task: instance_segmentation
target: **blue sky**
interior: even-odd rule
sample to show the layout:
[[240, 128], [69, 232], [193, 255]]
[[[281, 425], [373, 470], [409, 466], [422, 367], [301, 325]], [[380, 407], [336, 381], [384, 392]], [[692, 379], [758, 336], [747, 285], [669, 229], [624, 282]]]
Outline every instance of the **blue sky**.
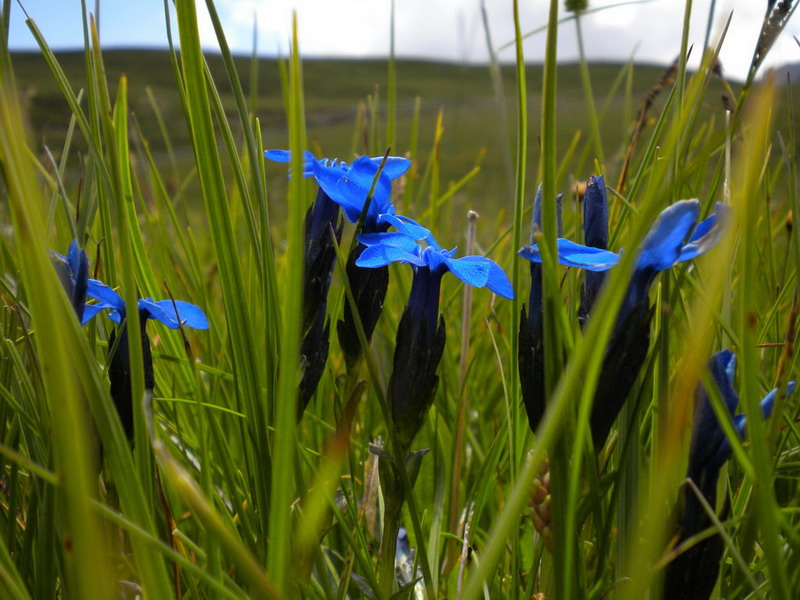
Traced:
[[[301, 53], [308, 57], [386, 57], [389, 48], [390, 0], [215, 0], [230, 46], [237, 52], [251, 51], [254, 17], [258, 24], [259, 52], [265, 56], [287, 51], [292, 11], [298, 11]], [[684, 4], [679, 0], [653, 0], [646, 3], [624, 5], [584, 17], [583, 30], [589, 59], [626, 61], [632, 54], [640, 61], [666, 64], [675, 58], [679, 48]], [[399, 56], [475, 62], [485, 60], [487, 53], [478, 0], [396, 0], [396, 51]], [[100, 34], [103, 47], [165, 47], [166, 37], [163, 0], [100, 0]], [[716, 37], [728, 15], [733, 11], [731, 26], [720, 56], [725, 70], [731, 78], [745, 76], [766, 6], [766, 0], [717, 0], [711, 35]], [[54, 49], [81, 48], [83, 38], [80, 0], [22, 0], [22, 4]], [[498, 48], [513, 38], [512, 0], [485, 0], [494, 46]], [[800, 16], [794, 16], [768, 58], [767, 65], [800, 61], [800, 48], [791, 36], [800, 36]], [[12, 2], [10, 45], [16, 50], [36, 48], [19, 6]], [[533, 30], [546, 22], [549, 0], [529, 0], [520, 3], [523, 31]], [[702, 46], [711, 0], [695, 0], [689, 42]], [[573, 59], [578, 55], [574, 23], [565, 23], [560, 29], [559, 54], [562, 59]], [[201, 34], [204, 46], [212, 51], [217, 46], [203, 0], [198, 0]], [[535, 36], [526, 42], [525, 51], [528, 61], [538, 61], [544, 53], [544, 35]], [[589, 1], [590, 8], [613, 4], [618, 0]], [[512, 60], [514, 56], [510, 49], [500, 52], [501, 59]], [[95, 0], [86, 0], [89, 11], [95, 10]]]

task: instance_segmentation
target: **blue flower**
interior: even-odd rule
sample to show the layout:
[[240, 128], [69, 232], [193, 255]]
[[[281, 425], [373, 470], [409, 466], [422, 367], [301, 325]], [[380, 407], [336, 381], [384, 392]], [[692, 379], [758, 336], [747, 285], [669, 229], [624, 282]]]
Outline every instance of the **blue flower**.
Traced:
[[451, 272], [464, 282], [477, 287], [486, 287], [505, 298], [513, 298], [513, 289], [503, 270], [491, 260], [478, 256], [454, 258], [455, 250], [443, 250], [431, 235], [426, 236], [427, 246], [423, 247], [416, 240], [401, 232], [377, 234], [361, 234], [358, 239], [366, 247], [356, 262], [358, 267], [383, 268], [394, 261], [413, 265], [414, 273], [409, 299], [398, 326], [392, 372], [388, 388], [392, 417], [400, 448], [399, 456], [404, 456], [420, 429], [433, 400], [438, 380], [436, 371], [443, 352], [446, 336], [444, 320], [439, 317], [439, 300], [441, 279], [445, 272]]
[[78, 318], [84, 324], [95, 315], [90, 308], [87, 315], [86, 300], [89, 277], [88, 272], [88, 260], [84, 250], [79, 247], [77, 240], [73, 240], [70, 244], [67, 257], [51, 251], [51, 258]]
[[391, 233], [359, 234], [358, 241], [367, 246], [355, 264], [360, 267], [373, 268], [382, 267], [394, 262], [408, 263], [416, 268], [408, 307], [416, 317], [434, 325], [438, 317], [438, 308], [440, 281], [444, 273], [450, 272], [467, 284], [477, 287], [486, 287], [495, 293], [509, 299], [513, 299], [514, 295], [511, 284], [502, 268], [489, 259], [481, 256], [468, 256], [454, 259], [456, 248], [448, 251], [440, 247], [432, 235], [428, 234], [424, 239], [428, 245], [424, 247], [411, 237], [402, 232]]
[[340, 244], [343, 227], [343, 220], [339, 218], [339, 206], [320, 188], [315, 200], [307, 211], [305, 219], [305, 231], [303, 299], [303, 338], [301, 344], [301, 361], [302, 375], [299, 389], [298, 408], [298, 416], [301, 417], [315, 391], [324, 370], [329, 350], [329, 325], [327, 321], [327, 299], [332, 276], [335, 257], [335, 244]]
[[[584, 214], [583, 226], [584, 230], [584, 242], [589, 247], [606, 250], [608, 245], [608, 204], [603, 175], [596, 177], [592, 176], [587, 183], [585, 191], [583, 204]], [[599, 270], [586, 270], [584, 283], [581, 289], [581, 301], [578, 316], [579, 323], [583, 326], [588, 318], [597, 296], [606, 278], [606, 272]]]
[[[699, 201], [695, 199], [676, 202], [661, 213], [641, 246], [629, 293], [632, 299], [640, 301], [645, 297], [654, 278], [659, 272], [703, 254], [715, 245], [721, 237], [723, 229], [720, 225], [726, 220], [729, 210], [725, 205], [717, 203], [714, 215], [695, 226], [699, 213]], [[619, 263], [620, 255], [603, 249], [578, 244], [563, 238], [558, 238], [558, 262], [563, 265], [580, 268], [590, 271], [605, 271]], [[519, 254], [529, 260], [540, 263], [541, 257], [537, 244], [519, 249]]]
[[[366, 200], [384, 157], [375, 157], [361, 156], [351, 164], [335, 159], [318, 159], [306, 150], [304, 154], [304, 177], [314, 177], [322, 190], [336, 203], [341, 207], [348, 220], [352, 223], [358, 222]], [[387, 231], [389, 225], [395, 225], [397, 221], [415, 224], [411, 220], [397, 215], [390, 198], [392, 190], [392, 181], [403, 175], [411, 165], [411, 161], [401, 157], [388, 157], [375, 185], [374, 192], [365, 219], [365, 232]], [[265, 157], [276, 162], [289, 162], [291, 158], [290, 152], [283, 150], [266, 150]]]
[[[699, 215], [699, 200], [685, 200], [674, 203], [662, 212], [646, 236], [639, 250], [635, 267], [606, 350], [591, 415], [591, 427], [594, 444], [597, 448], [605, 441], [618, 414], [639, 373], [649, 346], [651, 312], [648, 299], [650, 286], [659, 272], [705, 253], [721, 239], [730, 209], [717, 202], [715, 214], [696, 225]], [[619, 262], [620, 255], [598, 248], [584, 246], [558, 238], [558, 263], [597, 272], [611, 268]], [[584, 223], [587, 240], [602, 244], [603, 215], [602, 208], [594, 207], [586, 218], [598, 219], [598, 223]], [[519, 250], [520, 255], [536, 263], [542, 262], [538, 247], [534, 244]]]
[[[708, 391], [702, 382], [697, 389], [697, 402], [690, 448], [687, 478], [692, 480], [708, 504], [714, 509], [716, 502], [718, 481], [721, 468], [733, 453], [730, 442], [723, 430], [711, 405]], [[715, 585], [724, 548], [722, 539], [716, 533], [695, 544], [670, 562], [666, 570], [664, 581], [664, 598], [683, 598], [688, 597], [704, 600], [710, 597]], [[741, 438], [745, 437], [745, 418], [743, 414], [734, 415], [740, 401], [734, 387], [736, 356], [729, 350], [722, 350], [710, 358], [708, 366], [721, 398], [733, 420], [734, 427]], [[711, 527], [712, 522], [695, 491], [686, 486], [683, 489], [684, 504], [680, 520], [678, 545]], [[765, 418], [770, 415], [778, 389], [773, 389], [760, 403], [762, 413]], [[794, 391], [795, 383], [789, 382], [786, 397]]]
[[705, 253], [719, 242], [724, 232], [724, 226], [728, 219], [730, 208], [717, 202], [714, 214], [695, 226], [699, 217], [699, 201], [694, 199], [676, 202], [663, 211], [651, 228], [641, 246], [635, 268], [622, 310], [629, 309], [647, 299], [649, 288], [658, 272], [668, 269], [681, 262], [685, 262]]
[[[716, 490], [716, 476], [724, 463], [732, 454], [731, 443], [724, 433], [713, 409], [705, 385], [701, 383], [697, 391], [698, 401], [696, 409], [690, 452], [688, 476], [710, 497]], [[732, 418], [734, 427], [741, 439], [746, 437], [746, 414], [735, 414], [739, 404], [739, 398], [734, 388], [736, 357], [732, 350], [722, 350], [710, 358], [708, 367], [722, 399]], [[774, 388], [760, 401], [761, 415], [765, 418], [770, 417], [778, 390]], [[786, 398], [795, 390], [795, 382], [791, 381], [787, 387]], [[715, 477], [714, 486], [707, 483], [709, 475]]]
[[722, 236], [729, 209], [718, 203], [712, 216], [695, 226], [699, 215], [699, 202], [695, 200], [683, 200], [675, 203], [663, 211], [651, 228], [641, 245], [635, 267], [606, 350], [590, 418], [590, 424], [595, 447], [599, 448], [605, 441], [618, 414], [637, 378], [647, 354], [650, 338], [650, 323], [652, 315], [648, 298], [650, 286], [659, 272], [704, 253], [714, 246]]
[[[530, 265], [531, 285], [527, 310], [523, 304], [518, 337], [518, 368], [523, 402], [531, 430], [535, 432], [544, 414], [546, 406], [544, 372], [544, 342], [542, 284], [542, 269], [540, 256], [537, 260], [531, 260]], [[542, 229], [542, 189], [540, 185], [534, 202], [531, 232], [531, 243], [535, 234]], [[556, 196], [557, 233], [560, 238], [562, 225], [561, 212], [561, 195]], [[529, 250], [538, 257], [538, 246], [525, 247], [521, 253]]]
[[[320, 189], [315, 207], [322, 197], [332, 205], [341, 206], [346, 217], [352, 224], [359, 221], [377, 173], [383, 164], [364, 218], [363, 231], [368, 233], [385, 232], [392, 226], [416, 239], [424, 239], [430, 232], [409, 218], [397, 214], [391, 201], [392, 181], [404, 174], [412, 164], [409, 160], [399, 157], [359, 157], [350, 165], [336, 159], [318, 159], [309, 152], [304, 152], [304, 177], [315, 177]], [[357, 267], [356, 263], [365, 246], [359, 243], [350, 253], [346, 268], [346, 274], [367, 341], [371, 338], [381, 312], [388, 284], [389, 276], [387, 268], [366, 271]], [[345, 302], [344, 317], [337, 325], [339, 341], [349, 371], [355, 369], [361, 357], [361, 347], [356, 329], [355, 318], [350, 303]], [[309, 333], [316, 332], [317, 341], [310, 339], [304, 345], [310, 349], [318, 346], [325, 334], [322, 325], [306, 318], [306, 329]], [[305, 357], [311, 374], [322, 372], [320, 353], [315, 352]], [[290, 152], [283, 150], [269, 150], [264, 153], [268, 159], [278, 162], [290, 162]], [[307, 304], [306, 314], [320, 320], [319, 311]], [[320, 220], [315, 218], [311, 226], [307, 226], [307, 239], [316, 228], [315, 223]], [[316, 386], [310, 380], [301, 390], [308, 390]]]
[[[145, 389], [152, 390], [155, 386], [154, 372], [149, 338], [146, 331], [146, 324], [149, 319], [154, 319], [173, 329], [181, 327], [189, 327], [197, 329], [208, 329], [209, 325], [206, 316], [198, 306], [182, 301], [164, 300], [155, 302], [149, 298], [138, 300], [138, 307], [140, 319], [140, 329]], [[110, 355], [108, 370], [110, 385], [110, 393], [120, 418], [124, 430], [129, 440], [133, 440], [134, 430], [133, 401], [131, 383], [130, 360], [130, 350], [128, 340], [128, 326], [116, 328], [110, 335], [108, 343], [108, 351]], [[96, 304], [88, 305], [94, 313], [109, 309], [108, 317], [120, 326], [125, 317], [126, 305], [123, 299], [110, 287], [96, 280], [90, 279], [88, 283], [88, 295], [96, 300]]]
[[[170, 300], [153, 301], [150, 297], [138, 300], [138, 307], [141, 316], [144, 320], [151, 319], [159, 321], [171, 329], [177, 329], [182, 326], [202, 330], [208, 329], [209, 325], [206, 316], [200, 308], [190, 303], [178, 300]], [[89, 279], [87, 295], [97, 300], [96, 304], [88, 305], [95, 314], [106, 309], [110, 309], [108, 317], [117, 324], [121, 324], [125, 316], [126, 307], [123, 299], [110, 287], [94, 279]]]

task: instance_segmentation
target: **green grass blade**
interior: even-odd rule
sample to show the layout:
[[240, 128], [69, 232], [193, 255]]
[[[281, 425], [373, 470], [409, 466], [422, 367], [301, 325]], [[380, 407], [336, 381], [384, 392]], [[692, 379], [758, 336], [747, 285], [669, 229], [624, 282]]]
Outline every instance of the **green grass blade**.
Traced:
[[198, 174], [215, 254], [218, 264], [236, 383], [236, 390], [240, 405], [245, 407], [248, 418], [248, 428], [255, 443], [253, 453], [262, 468], [254, 470], [255, 495], [258, 506], [262, 533], [268, 530], [266, 515], [269, 509], [267, 474], [271, 462], [266, 427], [263, 421], [261, 405], [263, 401], [262, 371], [257, 361], [250, 304], [243, 277], [239, 249], [227, 201], [228, 197], [212, 122], [203, 57], [201, 50], [194, 0], [179, 0], [176, 5], [181, 45], [182, 73], [186, 88], [187, 107]]
[[[287, 594], [292, 588], [289, 566], [292, 554], [290, 506], [295, 496], [294, 472], [288, 465], [293, 465], [296, 442], [296, 425], [299, 352], [300, 348], [303, 281], [304, 234], [303, 221], [307, 206], [306, 197], [307, 187], [303, 178], [296, 176], [290, 180], [289, 201], [287, 266], [283, 290], [283, 325], [281, 338], [278, 392], [275, 410], [275, 463], [282, 466], [273, 470], [270, 513], [270, 547], [268, 557], [268, 570], [278, 589]], [[295, 14], [292, 25], [292, 49], [289, 67], [289, 98], [288, 113], [292, 172], [300, 174], [303, 170], [303, 153], [306, 148], [301, 66]]]

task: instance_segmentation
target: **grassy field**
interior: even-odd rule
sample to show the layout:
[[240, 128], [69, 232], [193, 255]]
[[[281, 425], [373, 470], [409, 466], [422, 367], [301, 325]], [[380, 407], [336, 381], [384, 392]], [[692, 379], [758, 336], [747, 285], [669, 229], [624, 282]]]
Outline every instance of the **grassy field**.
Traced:
[[[175, 0], [182, 51], [176, 70], [167, 51], [104, 51], [92, 41], [86, 52], [17, 54], [0, 49], [0, 209], [5, 223], [0, 240], [0, 332], [0, 599], [41, 600], [310, 598], [315, 600], [435, 598], [793, 600], [800, 597], [800, 394], [785, 395], [798, 370], [800, 242], [797, 146], [791, 90], [748, 82], [731, 90], [719, 78], [709, 51], [699, 71], [628, 65], [589, 65], [596, 113], [583, 88], [581, 65], [558, 65], [553, 11], [544, 65], [503, 67], [501, 93], [496, 93], [489, 68], [402, 61], [260, 61], [201, 53], [194, 1]], [[302, 150], [329, 157], [382, 156], [394, 131], [391, 153], [413, 162], [360, 159], [348, 167], [309, 163], [314, 178], [286, 177], [303, 169]], [[610, 270], [592, 307], [585, 298], [599, 263]], [[575, 183], [605, 174], [607, 203], [596, 179], [583, 199], [571, 192]], [[563, 238], [594, 245], [577, 251], [558, 236], [556, 193], [562, 192]], [[290, 164], [264, 161], [264, 148], [291, 149]], [[422, 225], [446, 248], [481, 256], [460, 262], [435, 244]], [[543, 189], [535, 239], [530, 236], [536, 189]], [[481, 211], [473, 248], [466, 211]], [[795, 2], [770, 3], [779, 21]], [[421, 223], [391, 220], [389, 196], [397, 212]], [[338, 240], [340, 205], [349, 215]]]
[[[431, 155], [438, 117], [441, 111], [443, 131], [439, 148], [441, 188], [457, 183], [477, 165], [482, 171], [460, 190], [453, 205], [464, 213], [471, 208], [492, 214], [506, 206], [513, 193], [513, 174], [509, 165], [515, 137], [515, 74], [512, 66], [502, 67], [503, 99], [495, 96], [489, 66], [464, 66], [400, 60], [396, 63], [397, 91], [397, 148], [408, 149], [416, 105], [419, 101], [417, 178]], [[384, 61], [330, 61], [308, 60], [303, 63], [307, 132], [310, 146], [318, 155], [344, 158], [364, 153], [383, 154], [383, 126], [369, 126], [373, 109], [379, 123], [385, 122], [388, 64]], [[121, 75], [128, 77], [129, 105], [138, 130], [151, 147], [158, 165], [169, 165], [164, 133], [168, 136], [181, 173], [192, 163], [189, 138], [167, 51], [115, 50], [104, 52], [106, 73], [112, 90]], [[639, 65], [594, 64], [591, 73], [603, 124], [602, 134], [610, 169], [620, 169], [641, 102], [661, 77], [665, 68]], [[18, 82], [29, 112], [33, 139], [48, 146], [57, 159], [69, 125], [70, 111], [40, 54], [14, 54]], [[560, 65], [557, 116], [558, 147], [567, 149], [577, 142], [577, 151], [563, 169], [565, 190], [574, 182], [583, 179], [592, 166], [584, 148], [588, 140], [589, 120], [577, 65]], [[259, 60], [257, 90], [250, 91], [251, 59], [239, 56], [235, 60], [247, 98], [253, 100], [266, 147], [281, 148], [287, 146], [287, 123], [278, 60]], [[236, 132], [236, 108], [220, 55], [205, 56], [223, 104]], [[76, 90], [86, 86], [83, 52], [57, 55], [66, 75]], [[541, 111], [542, 66], [528, 66], [528, 109], [533, 116]], [[269, 164], [270, 200], [278, 212], [285, 199], [285, 179], [282, 169]], [[723, 119], [723, 101], [715, 101], [725, 90], [718, 80], [712, 84], [702, 119]], [[528, 139], [540, 138], [539, 120], [529, 120]], [[658, 96], [648, 122], [652, 125], [667, 95]], [[539, 154], [537, 144], [532, 144], [529, 153], [530, 166], [536, 166]], [[160, 112], [166, 131], [160, 130], [154, 109]], [[76, 149], [86, 148], [79, 135], [75, 142]], [[76, 153], [69, 164], [74, 168], [79, 158]], [[502, 104], [506, 112], [505, 132], [503, 128]], [[699, 195], [703, 190], [694, 190], [686, 195]]]

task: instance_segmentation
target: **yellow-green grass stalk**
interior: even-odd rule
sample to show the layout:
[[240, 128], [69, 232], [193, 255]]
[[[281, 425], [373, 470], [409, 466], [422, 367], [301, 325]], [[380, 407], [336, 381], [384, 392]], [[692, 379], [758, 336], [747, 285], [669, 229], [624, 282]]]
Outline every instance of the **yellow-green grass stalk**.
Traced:
[[211, 104], [209, 99], [204, 62], [200, 46], [195, 3], [191, 0], [176, 2], [181, 48], [182, 81], [185, 86], [186, 104], [197, 170], [213, 246], [218, 267], [228, 329], [228, 340], [236, 387], [237, 403], [247, 415], [246, 437], [251, 443], [243, 444], [250, 477], [254, 484], [250, 501], [257, 507], [258, 530], [267, 532], [270, 500], [270, 474], [272, 461], [263, 406], [265, 402], [263, 366], [259, 364], [253, 328], [254, 316], [249, 294], [244, 281], [239, 247], [233, 226], [223, 174], [211, 117]]

